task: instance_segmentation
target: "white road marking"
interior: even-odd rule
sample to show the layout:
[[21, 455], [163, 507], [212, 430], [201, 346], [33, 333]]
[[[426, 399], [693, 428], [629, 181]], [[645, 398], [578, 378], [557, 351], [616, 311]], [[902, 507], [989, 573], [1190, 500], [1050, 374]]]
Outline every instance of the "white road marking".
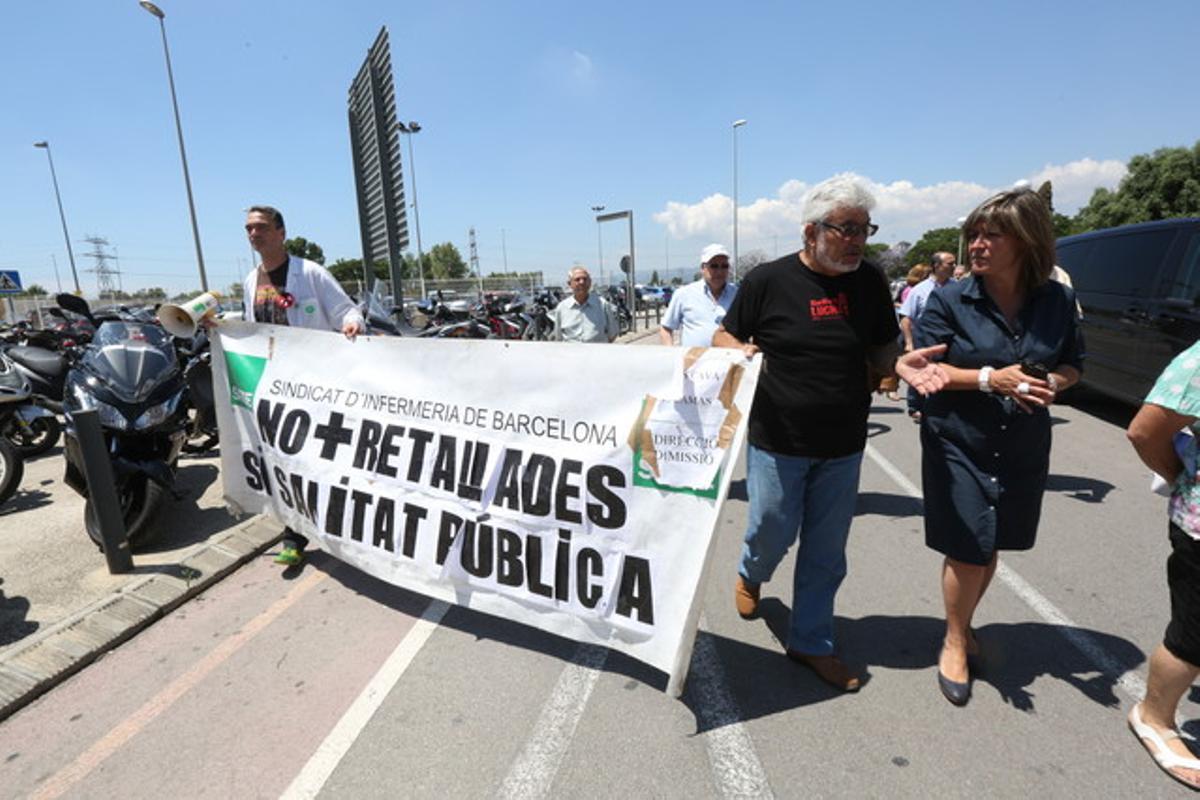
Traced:
[[[1014, 570], [1000, 562], [995, 575], [1040, 617], [1053, 626], [1081, 653], [1095, 664], [1104, 674], [1117, 676], [1116, 685], [1135, 701], [1139, 701], [1145, 696], [1146, 686], [1144, 680], [1133, 670], [1123, 671], [1118, 661], [1112, 657], [1089, 636], [1081, 630], [1079, 626]], [[924, 500], [921, 491], [894, 465], [871, 446], [867, 444], [866, 455], [901, 487], [903, 491], [915, 499]]]
[[[696, 712], [707, 750], [715, 785], [719, 794], [727, 798], [774, 798], [764, 768], [755, 751], [752, 740], [742, 724], [740, 710], [728, 689], [724, 673], [710, 635], [699, 633], [696, 640], [693, 661], [688, 680], [688, 690], [694, 695]], [[701, 627], [708, 627], [702, 618]]]
[[608, 648], [595, 645], [580, 645], [570, 663], [564, 668], [554, 689], [544, 705], [531, 735], [497, 792], [499, 798], [529, 800], [548, 796], [552, 784], [608, 654]]
[[316, 797], [349, 749], [435, 630], [449, 607], [447, 603], [435, 600], [430, 603], [421, 617], [407, 633], [388, 658], [344, 714], [281, 796], [285, 800], [297, 800]]

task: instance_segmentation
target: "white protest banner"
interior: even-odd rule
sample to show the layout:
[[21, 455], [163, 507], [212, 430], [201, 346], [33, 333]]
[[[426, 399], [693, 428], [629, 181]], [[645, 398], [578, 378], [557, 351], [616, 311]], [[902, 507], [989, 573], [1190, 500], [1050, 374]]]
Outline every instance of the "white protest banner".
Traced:
[[738, 350], [368, 337], [352, 342], [337, 334], [225, 320], [212, 341], [225, 497], [234, 509], [271, 515], [313, 539], [327, 552], [391, 584], [577, 640], [612, 647], [672, 675], [672, 686], [681, 690], [699, 613], [698, 589], [756, 385], [760, 359], [746, 361]]

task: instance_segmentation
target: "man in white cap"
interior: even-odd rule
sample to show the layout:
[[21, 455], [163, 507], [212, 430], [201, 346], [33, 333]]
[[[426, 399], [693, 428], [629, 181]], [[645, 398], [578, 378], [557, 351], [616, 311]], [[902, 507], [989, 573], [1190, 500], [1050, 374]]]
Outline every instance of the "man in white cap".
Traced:
[[681, 287], [673, 294], [659, 331], [661, 343], [669, 346], [673, 344], [673, 335], [676, 330], [680, 331], [681, 344], [685, 347], [709, 347], [712, 342], [712, 337], [731, 305], [737, 292], [737, 286], [728, 280], [731, 265], [729, 251], [720, 243], [713, 243], [704, 248], [701, 255], [701, 267], [702, 279]]

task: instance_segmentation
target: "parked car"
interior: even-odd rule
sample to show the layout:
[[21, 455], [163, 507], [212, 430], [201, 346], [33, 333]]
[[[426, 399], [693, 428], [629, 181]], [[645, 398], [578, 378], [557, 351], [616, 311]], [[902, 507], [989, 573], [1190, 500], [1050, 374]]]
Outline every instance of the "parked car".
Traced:
[[639, 308], [660, 306], [664, 304], [662, 296], [656, 287], [638, 284], [634, 286], [638, 309]]
[[1132, 402], [1141, 402], [1171, 359], [1200, 338], [1200, 218], [1185, 218], [1130, 225], [1061, 238], [1057, 244], [1057, 263], [1069, 273], [1080, 302], [1086, 346], [1083, 381], [1102, 392]]

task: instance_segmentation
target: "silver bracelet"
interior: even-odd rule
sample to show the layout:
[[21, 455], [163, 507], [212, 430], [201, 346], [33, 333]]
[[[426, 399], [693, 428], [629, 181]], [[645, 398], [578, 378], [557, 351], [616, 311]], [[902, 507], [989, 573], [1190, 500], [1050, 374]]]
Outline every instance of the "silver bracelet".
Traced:
[[990, 377], [993, 370], [991, 365], [981, 367], [977, 376], [979, 390], [986, 393], [992, 393], [993, 390], [990, 384]]

